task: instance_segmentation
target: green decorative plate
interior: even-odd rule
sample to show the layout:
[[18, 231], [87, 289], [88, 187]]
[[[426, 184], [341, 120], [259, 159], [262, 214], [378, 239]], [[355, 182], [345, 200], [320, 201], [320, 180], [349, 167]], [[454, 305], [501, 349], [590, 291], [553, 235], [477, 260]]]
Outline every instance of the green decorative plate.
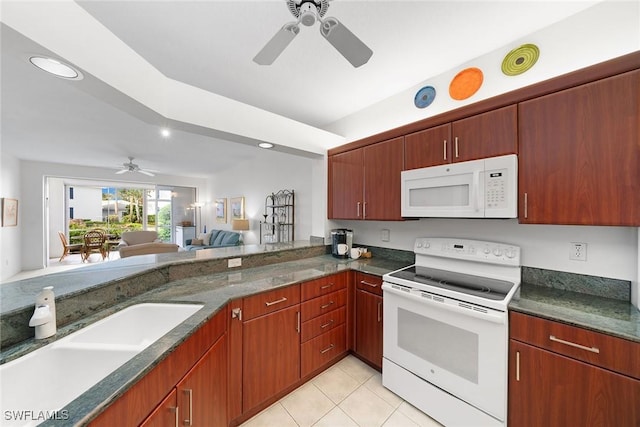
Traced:
[[538, 59], [540, 52], [538, 47], [533, 44], [525, 44], [510, 51], [503, 59], [501, 68], [503, 73], [508, 76], [513, 76], [521, 74], [527, 71], [534, 66]]

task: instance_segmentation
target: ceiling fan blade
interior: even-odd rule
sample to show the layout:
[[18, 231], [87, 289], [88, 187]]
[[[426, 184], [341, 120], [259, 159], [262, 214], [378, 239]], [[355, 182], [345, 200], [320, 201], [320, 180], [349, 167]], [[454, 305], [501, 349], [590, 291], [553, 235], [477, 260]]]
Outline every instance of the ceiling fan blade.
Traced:
[[366, 45], [345, 26], [335, 18], [330, 17], [323, 20], [320, 29], [322, 36], [344, 57], [356, 68], [368, 62], [373, 53], [371, 49]]
[[148, 176], [155, 176], [155, 174], [148, 171], [142, 169], [138, 169], [137, 172], [144, 174]]
[[272, 38], [253, 59], [253, 61], [260, 65], [271, 65], [290, 43], [300, 31], [299, 26], [294, 22], [284, 25]]
[[129, 169], [122, 169], [117, 171], [116, 170], [115, 174], [123, 174], [129, 171], [127, 170]]

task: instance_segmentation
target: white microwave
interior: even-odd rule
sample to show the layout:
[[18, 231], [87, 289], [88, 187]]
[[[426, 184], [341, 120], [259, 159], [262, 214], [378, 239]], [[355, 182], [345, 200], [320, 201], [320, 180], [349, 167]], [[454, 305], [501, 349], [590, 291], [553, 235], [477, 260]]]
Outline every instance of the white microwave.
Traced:
[[517, 209], [517, 156], [512, 154], [502, 156], [411, 170], [401, 172], [401, 216], [406, 217], [447, 217], [470, 218], [516, 218], [518, 214]]

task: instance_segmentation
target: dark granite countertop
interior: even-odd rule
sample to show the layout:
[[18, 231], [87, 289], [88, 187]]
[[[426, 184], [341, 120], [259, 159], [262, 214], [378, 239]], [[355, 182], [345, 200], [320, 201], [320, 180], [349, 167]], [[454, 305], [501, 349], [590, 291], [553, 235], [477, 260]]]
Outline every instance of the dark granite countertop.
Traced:
[[628, 301], [583, 293], [568, 290], [522, 283], [519, 292], [513, 299], [509, 305], [510, 310], [532, 315], [584, 328], [640, 343], [640, 311]]
[[203, 304], [203, 308], [112, 373], [64, 408], [69, 418], [62, 421], [47, 420], [42, 426], [84, 425], [147, 373], [230, 301], [234, 299], [352, 269], [382, 276], [386, 273], [408, 265], [406, 261], [392, 260], [376, 257], [370, 259], [350, 260], [337, 259], [329, 255], [323, 255], [238, 270], [233, 270], [170, 281], [120, 303], [61, 328], [55, 338], [42, 343], [29, 340], [2, 351], [1, 358], [6, 361], [34, 350], [46, 343], [54, 341], [130, 305], [148, 302], [176, 303], [187, 302]]

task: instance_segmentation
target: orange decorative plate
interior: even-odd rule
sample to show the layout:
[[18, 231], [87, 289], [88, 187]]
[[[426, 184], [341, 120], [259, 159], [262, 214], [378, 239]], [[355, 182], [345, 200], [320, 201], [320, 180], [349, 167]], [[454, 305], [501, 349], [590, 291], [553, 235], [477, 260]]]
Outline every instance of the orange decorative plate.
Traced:
[[459, 100], [463, 100], [468, 98], [475, 94], [481, 86], [483, 82], [483, 72], [478, 68], [472, 67], [460, 71], [452, 80], [449, 86], [449, 93], [452, 99]]

